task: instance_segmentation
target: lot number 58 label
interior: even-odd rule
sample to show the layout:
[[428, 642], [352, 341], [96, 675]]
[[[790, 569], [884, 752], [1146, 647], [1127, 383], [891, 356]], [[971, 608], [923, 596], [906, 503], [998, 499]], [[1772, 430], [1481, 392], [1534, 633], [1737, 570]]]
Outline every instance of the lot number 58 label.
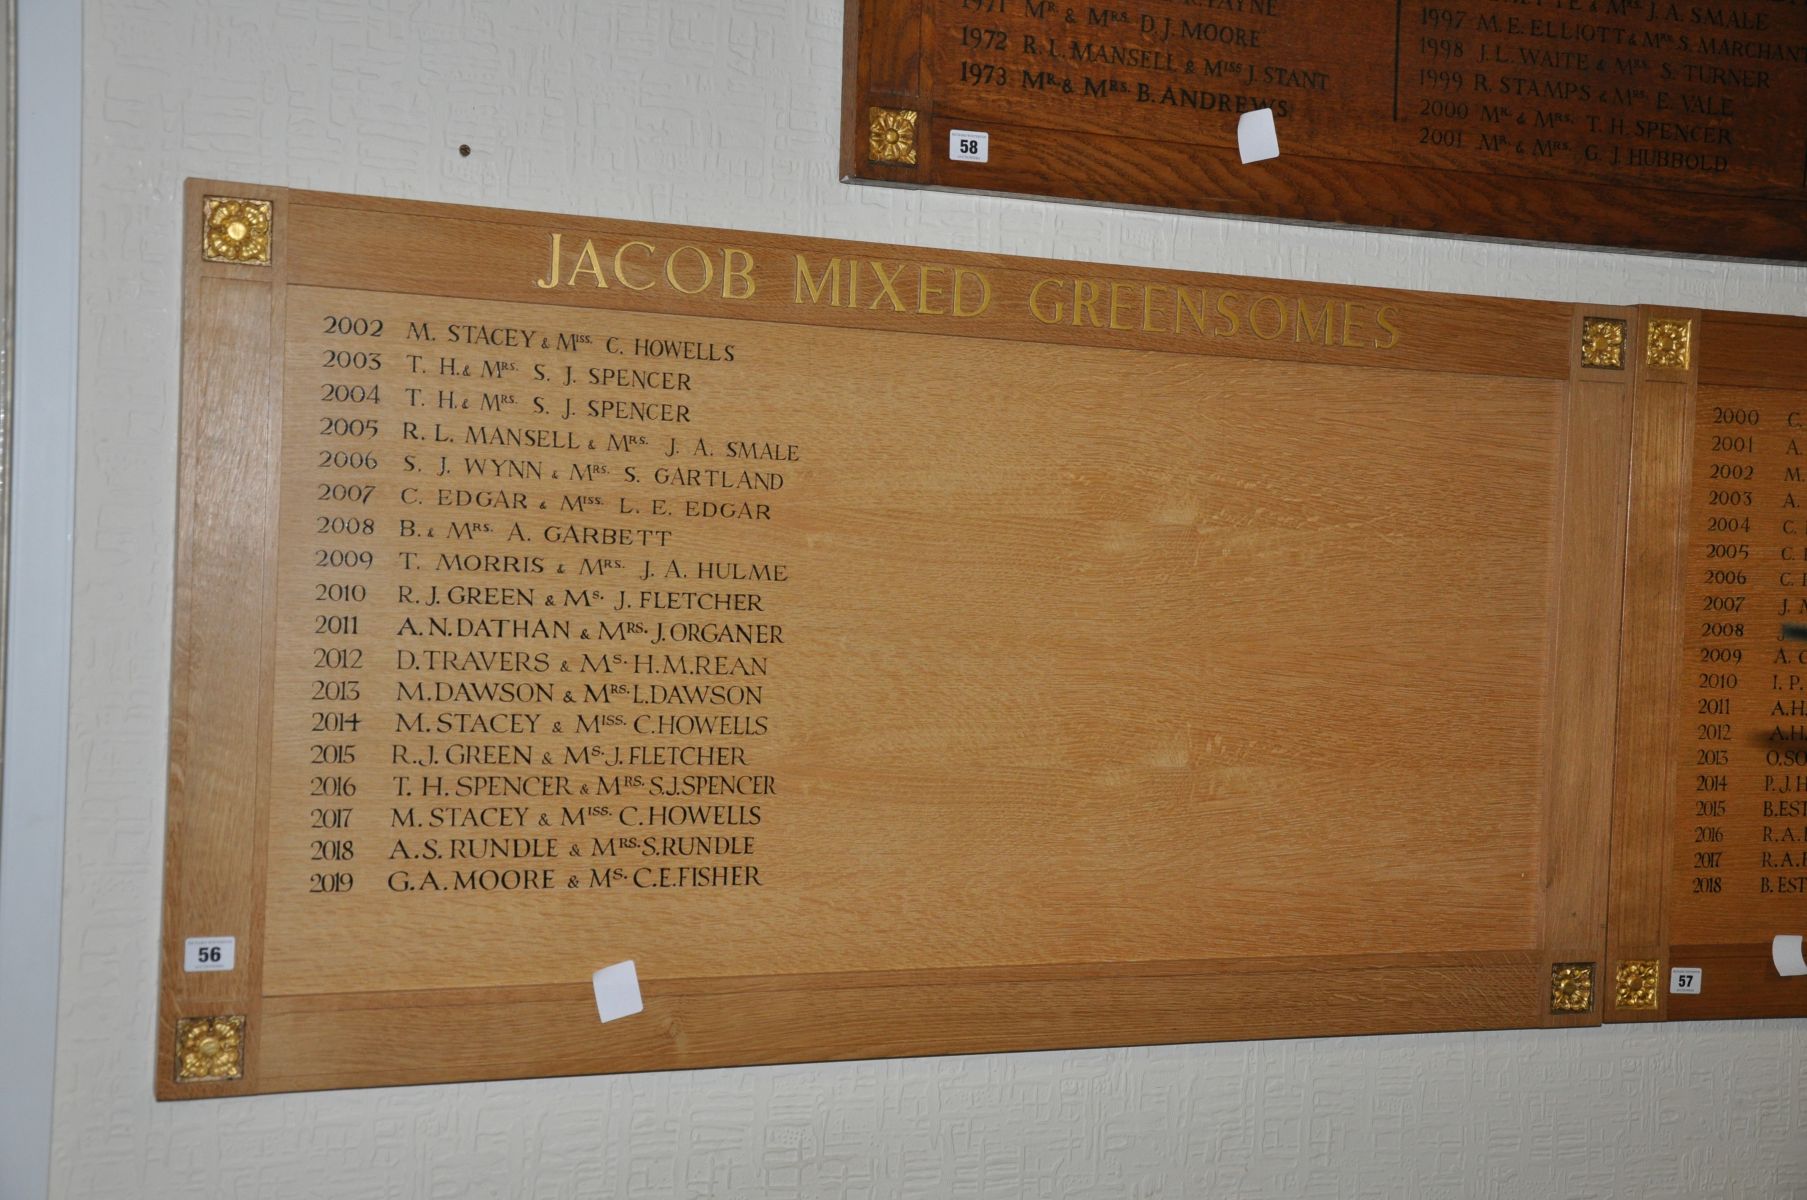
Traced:
[[948, 155], [951, 160], [983, 163], [988, 161], [988, 134], [984, 132], [965, 130], [951, 130], [949, 136], [949, 146]]

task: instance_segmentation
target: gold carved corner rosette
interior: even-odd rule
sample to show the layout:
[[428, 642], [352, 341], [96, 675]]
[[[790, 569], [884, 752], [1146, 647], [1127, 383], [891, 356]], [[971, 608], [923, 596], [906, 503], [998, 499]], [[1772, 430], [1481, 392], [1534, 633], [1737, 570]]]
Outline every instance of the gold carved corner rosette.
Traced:
[[273, 212], [272, 201], [209, 196], [204, 198], [203, 221], [203, 256], [207, 261], [268, 266], [271, 261]]
[[1557, 963], [1552, 965], [1550, 1011], [1554, 1014], [1587, 1013], [1593, 1008], [1594, 963]]
[[243, 1069], [245, 1016], [239, 1014], [179, 1019], [176, 1042], [175, 1077], [177, 1082], [227, 1081], [242, 1078]]
[[1623, 319], [1587, 316], [1583, 318], [1581, 342], [1581, 357], [1583, 365], [1595, 368], [1623, 370], [1625, 366], [1625, 353], [1627, 322]]
[[1692, 322], [1686, 319], [1672, 318], [1654, 318], [1649, 321], [1646, 333], [1645, 366], [1686, 371], [1690, 368]]
[[1658, 1006], [1659, 960], [1624, 960], [1619, 964], [1615, 976], [1615, 1007], [1624, 1010], [1655, 1010]]
[[873, 161], [914, 166], [917, 162], [917, 127], [919, 115], [915, 110], [872, 107], [869, 111], [869, 158]]

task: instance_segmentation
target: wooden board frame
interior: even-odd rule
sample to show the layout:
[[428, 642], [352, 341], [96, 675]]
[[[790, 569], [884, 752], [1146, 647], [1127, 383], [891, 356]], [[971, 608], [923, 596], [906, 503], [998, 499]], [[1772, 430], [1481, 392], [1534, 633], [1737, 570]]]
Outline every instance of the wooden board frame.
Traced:
[[[1609, 842], [1659, 861], [1665, 814], [1647, 801], [1662, 784], [1664, 731], [1625, 716], [1661, 711], [1663, 644], [1634, 629], [1673, 611], [1677, 528], [1665, 516], [1687, 471], [1671, 457], [1689, 386], [1666, 393], [1636, 367], [1599, 365], [1585, 350], [1594, 321], [1624, 321], [1634, 347], [1645, 311], [1324, 287], [1085, 265], [1101, 287], [1157, 280], [1388, 307], [1412, 338], [1401, 355], [1344, 339], [1226, 339], [1208, 348], [1222, 362], [1327, 363], [1546, 386], [1559, 398], [1548, 542], [1551, 567], [1538, 831], [1521, 894], [1536, 936], [1515, 946], [1377, 953], [1312, 945], [1307, 931], [1275, 929], [1274, 938], [1302, 948], [1261, 955], [820, 972], [641, 977], [644, 1013], [599, 1027], [584, 963], [566, 983], [273, 993], [264, 986], [271, 796], [285, 313], [292, 289], [321, 287], [489, 302], [543, 302], [528, 268], [549, 234], [739, 247], [761, 264], [807, 254], [903, 258], [986, 272], [1008, 317], [979, 330], [953, 316], [811, 306], [770, 288], [732, 311], [750, 329], [796, 325], [883, 330], [902, 320], [941, 335], [1184, 355], [1199, 352], [1132, 322], [1049, 324], [1021, 309], [1034, 278], [1073, 273], [1072, 264], [355, 197], [193, 179], [186, 195], [181, 475], [171, 705], [171, 750], [156, 1092], [164, 1100], [327, 1088], [909, 1055], [1390, 1032], [1589, 1025], [1622, 1018], [1606, 1001], [1612, 957], [1662, 947], [1660, 872], [1606, 874]], [[222, 195], [268, 202], [272, 233], [267, 264], [205, 259], [203, 204]], [[559, 294], [558, 303], [618, 311], [722, 316], [719, 298], [620, 288]], [[230, 972], [185, 972], [184, 939], [196, 936], [234, 936], [239, 960]], [[226, 1077], [180, 1080], [182, 1039], [201, 1018], [239, 1020], [195, 1033]], [[1803, 1011], [1796, 990], [1771, 989], [1760, 1011]], [[1741, 379], [1790, 368], [1774, 357], [1737, 360]], [[1585, 980], [1562, 976], [1566, 964], [1590, 968]], [[1757, 334], [1735, 322], [1728, 340]]]
[[[1600, 46], [1539, 34], [1533, 46], [1595, 66], [1503, 67], [1519, 96], [1439, 91], [1462, 114], [1418, 121], [1400, 116], [1401, 36], [1409, 50], [1410, 7], [1374, 1], [1243, 19], [1256, 47], [1191, 46], [1136, 33], [1141, 20], [1238, 20], [1239, 14], [1160, 2], [1076, 8], [997, 0], [847, 0], [840, 175], [847, 180], [1464, 236], [1787, 261], [1807, 260], [1807, 161], [1803, 160], [1802, 66], [1781, 66], [1758, 75], [1675, 59], [1660, 79], [1646, 58], [1620, 72]], [[1304, 55], [1317, 69], [1306, 73], [1316, 91], [1247, 85], [1146, 67], [1017, 51], [1023, 38], [1059, 42], [1070, 34], [1106, 53], [1127, 47], [1131, 57], [1187, 52], [1239, 67], [1268, 69]], [[1481, 0], [1449, 9], [1468, 25], [1448, 36], [1463, 43], [1463, 60], [1437, 60], [1469, 83], [1485, 72], [1475, 53], [1509, 61], [1521, 48], [1473, 32], [1476, 17], [1511, 19], [1516, 10]], [[1300, 112], [1280, 111], [1280, 157], [1246, 164], [1238, 157], [1236, 111], [1276, 97]], [[1719, 173], [1598, 164], [1674, 153], [1681, 143], [1639, 142], [1625, 131], [1659, 128], [1669, 136], [1714, 140]], [[1161, 108], [1116, 98], [1167, 84], [1206, 91], [1234, 104], [1183, 123]], [[877, 148], [874, 123], [884, 111], [906, 115], [914, 148], [906, 156]], [[955, 129], [989, 134], [986, 161], [954, 161], [947, 147]], [[1746, 80], [1756, 92], [1668, 93], [1685, 71], [1697, 68], [1735, 92]], [[1765, 37], [1784, 43], [1807, 36], [1807, 15], [1775, 12]], [[1463, 148], [1434, 152], [1406, 143], [1421, 123]], [[1393, 89], [1391, 124], [1354, 119], [1351, 109], [1381, 111], [1388, 86]], [[1003, 37], [956, 53], [962, 28]], [[1002, 75], [968, 87], [958, 73], [968, 66]], [[1728, 171], [1764, 174], [1768, 183], [1721, 184]], [[1486, 121], [1477, 113], [1489, 99], [1517, 114]], [[1522, 149], [1541, 138], [1563, 146], [1550, 157]], [[1609, 88], [1640, 98], [1601, 108]], [[1546, 84], [1591, 101], [1553, 100]], [[1715, 115], [1668, 122], [1688, 107]], [[1550, 166], [1585, 143], [1586, 158]], [[1311, 131], [1303, 148], [1293, 141], [1303, 119]], [[1319, 38], [1330, 28], [1338, 37], [1335, 54]], [[1128, 23], [1083, 18], [1121, 12]]]

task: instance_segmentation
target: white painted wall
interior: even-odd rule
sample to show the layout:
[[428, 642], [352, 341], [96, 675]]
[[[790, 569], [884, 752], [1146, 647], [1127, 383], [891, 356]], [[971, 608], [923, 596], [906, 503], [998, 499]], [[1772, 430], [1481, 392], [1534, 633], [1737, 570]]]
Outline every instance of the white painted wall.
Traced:
[[7, 219], [33, 233], [15, 248], [11, 337], [13, 409], [6, 435], [11, 453], [7, 483], [20, 502], [8, 544], [5, 753], [0, 810], [0, 1048], [0, 1199], [46, 1195], [52, 1136], [62, 853], [67, 775], [78, 309], [81, 130], [81, 10], [52, 0], [21, 0], [12, 33], [32, 51], [18, 56], [15, 175], [20, 191]]
[[176, 450], [179, 186], [192, 175], [500, 206], [1320, 280], [1554, 299], [1699, 305], [1807, 314], [1807, 270], [1332, 231], [846, 186], [835, 180], [841, 0], [639, 3], [452, 0], [89, 0], [85, 9], [83, 268], [72, 739], [52, 1194], [71, 1197], [1362, 1197], [1807, 1196], [1807, 1022], [1341, 1040], [825, 1065], [154, 1104], [151, 1089]]

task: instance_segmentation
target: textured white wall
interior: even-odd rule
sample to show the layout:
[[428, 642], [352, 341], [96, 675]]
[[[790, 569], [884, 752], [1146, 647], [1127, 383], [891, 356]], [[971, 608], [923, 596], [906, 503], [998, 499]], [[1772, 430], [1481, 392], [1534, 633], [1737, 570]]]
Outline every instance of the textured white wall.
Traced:
[[71, 777], [53, 1174], [55, 1195], [74, 1197], [1366, 1197], [1807, 1197], [1807, 1022], [1342, 1040], [879, 1062], [157, 1104], [151, 1098], [176, 449], [180, 181], [192, 175], [501, 206], [1321, 280], [1568, 300], [1675, 303], [1807, 314], [1807, 270], [1389, 236], [845, 186], [835, 175], [841, 0], [657, 3], [88, 0], [86, 12], [81, 391]]

